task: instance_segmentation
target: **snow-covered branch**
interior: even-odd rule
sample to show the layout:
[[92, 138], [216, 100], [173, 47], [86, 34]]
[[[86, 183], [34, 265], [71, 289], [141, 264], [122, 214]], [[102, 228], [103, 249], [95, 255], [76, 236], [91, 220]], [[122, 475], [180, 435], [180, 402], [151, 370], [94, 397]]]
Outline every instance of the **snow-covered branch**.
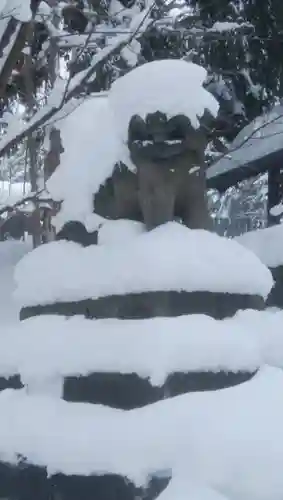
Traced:
[[130, 32], [116, 37], [111, 43], [97, 53], [93, 58], [89, 68], [78, 73], [72, 78], [66, 82], [59, 76], [58, 76], [53, 89], [47, 101], [47, 104], [32, 117], [29, 122], [19, 128], [19, 130], [11, 135], [8, 133], [0, 142], [0, 156], [3, 156], [9, 149], [17, 144], [24, 139], [27, 135], [32, 133], [55, 117], [58, 111], [63, 110], [68, 104], [70, 100], [76, 97], [87, 83], [105, 62], [110, 58], [118, 54], [137, 37], [141, 35], [150, 25], [154, 23], [154, 20], [148, 18], [154, 4], [152, 4], [140, 13], [132, 20]]

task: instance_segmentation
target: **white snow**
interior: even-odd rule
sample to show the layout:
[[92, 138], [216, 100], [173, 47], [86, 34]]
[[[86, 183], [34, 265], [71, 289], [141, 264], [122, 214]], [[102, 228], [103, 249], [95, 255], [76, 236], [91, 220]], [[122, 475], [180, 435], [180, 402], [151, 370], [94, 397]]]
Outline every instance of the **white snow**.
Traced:
[[36, 20], [46, 20], [52, 14], [52, 10], [50, 6], [43, 0], [42, 0], [39, 5], [36, 15]]
[[68, 301], [101, 297], [114, 294], [138, 293], [143, 291], [174, 290], [224, 292], [261, 295], [266, 298], [272, 286], [273, 280], [270, 272], [253, 253], [234, 241], [203, 230], [191, 230], [180, 224], [171, 222], [152, 231], [143, 233], [129, 240], [127, 245], [100, 245], [83, 248], [77, 244], [65, 241], [54, 242], [37, 248], [17, 265], [15, 276], [18, 287], [14, 296], [24, 305], [46, 304], [58, 301]]
[[124, 244], [129, 240], [145, 231], [145, 227], [143, 223], [135, 221], [131, 221], [126, 219], [121, 219], [119, 220], [105, 220], [101, 225], [98, 232], [98, 244], [115, 244], [119, 243]]
[[[138, 373], [142, 378], [149, 378], [154, 385], [162, 385], [171, 372], [208, 371], [217, 372], [221, 370], [240, 371], [253, 371], [262, 364], [262, 356], [257, 337], [250, 328], [250, 321], [247, 329], [243, 321], [238, 322], [233, 319], [218, 321], [206, 315], [191, 315], [172, 318], [155, 318], [144, 320], [119, 320], [115, 319], [89, 320], [80, 317], [68, 318], [54, 316], [33, 318], [7, 329], [1, 336], [0, 365], [0, 374], [6, 376], [17, 373], [21, 375], [22, 380], [43, 380], [75, 374], [87, 375], [94, 372]], [[283, 354], [281, 358], [283, 368]], [[283, 322], [281, 314], [281, 326]]]
[[22, 22], [26, 22], [30, 21], [31, 17], [30, 2], [30, 0], [8, 0], [6, 3], [6, 9], [5, 13], [12, 15], [13, 17]]
[[208, 487], [197, 483], [190, 477], [186, 474], [175, 477], [175, 474], [168, 486], [158, 497], [159, 500], [201, 500], [227, 500], [227, 497], [222, 494], [214, 489]]
[[250, 310], [246, 311], [240, 311], [236, 314], [235, 319], [239, 328], [241, 323], [243, 327], [246, 331], [249, 331], [249, 335], [258, 339], [260, 349], [263, 363], [283, 369], [283, 310], [276, 310], [268, 309], [263, 312], [254, 311]]
[[247, 164], [271, 153], [282, 150], [283, 126], [283, 105], [276, 105], [268, 112], [258, 117], [240, 131], [236, 138], [232, 142], [226, 155], [212, 165], [207, 172], [207, 178], [212, 178], [218, 175]]
[[280, 224], [267, 228], [248, 232], [234, 239], [248, 249], [254, 252], [265, 265], [272, 268], [283, 265], [283, 225]]
[[218, 110], [217, 100], [202, 86], [207, 74], [204, 68], [193, 63], [182, 60], [169, 59], [150, 62], [136, 68], [114, 82], [109, 93], [109, 101], [117, 123], [117, 132], [123, 143], [127, 141], [129, 123], [132, 116], [137, 114], [144, 118], [146, 114], [158, 111], [164, 112], [169, 118], [178, 114], [184, 114], [188, 117], [195, 128], [199, 128], [199, 120], [207, 109], [216, 117]]
[[60, 471], [70, 474], [88, 474], [94, 472], [114, 472], [123, 474], [139, 483], [143, 482], [149, 473], [171, 469], [177, 475], [219, 492], [231, 499], [281, 500], [283, 488], [282, 464], [283, 458], [283, 437], [282, 432], [283, 410], [282, 397], [283, 371], [265, 366], [251, 381], [229, 389], [204, 393], [192, 393], [160, 402], [141, 409], [125, 412], [96, 405], [69, 403], [49, 397], [29, 396], [23, 391], [6, 390], [0, 394], [0, 459], [12, 462], [17, 462], [17, 454], [27, 457], [28, 462], [46, 466], [50, 474]]
[[15, 283], [13, 277], [14, 271], [14, 267], [19, 261], [30, 249], [29, 243], [16, 241], [6, 241], [0, 243], [0, 340], [5, 329], [5, 326], [18, 320], [19, 310], [18, 304], [11, 297], [15, 287]]
[[8, 0], [0, 0], [0, 14], [2, 14], [2, 12], [6, 5], [6, 1]]
[[252, 28], [253, 26], [249, 23], [242, 23], [240, 24], [236, 22], [224, 21], [222, 22], [218, 21], [213, 24], [213, 25], [208, 31], [218, 32], [220, 33], [230, 31], [238, 30], [242, 28], [248, 28], [246, 27]]
[[[2, 72], [5, 65], [8, 57], [14, 45], [19, 33], [20, 29], [20, 24], [18, 23], [14, 30], [10, 35], [9, 39], [7, 41], [9, 42], [2, 48], [3, 52], [2, 56], [0, 60], [0, 70], [2, 74]], [[5, 14], [5, 16], [10, 14], [9, 13]]]
[[280, 203], [274, 206], [270, 209], [270, 214], [276, 217], [277, 216], [279, 216], [283, 214], [283, 204], [281, 201]]
[[111, 174], [117, 158], [117, 142], [109, 112], [107, 99], [103, 97], [87, 99], [55, 126], [60, 127], [62, 143], [65, 150], [60, 159], [60, 165], [48, 181], [47, 188], [53, 198], [58, 201], [63, 200], [62, 208], [56, 219], [56, 226], [58, 230], [67, 220], [79, 220], [84, 223], [88, 215], [93, 212], [93, 195]]

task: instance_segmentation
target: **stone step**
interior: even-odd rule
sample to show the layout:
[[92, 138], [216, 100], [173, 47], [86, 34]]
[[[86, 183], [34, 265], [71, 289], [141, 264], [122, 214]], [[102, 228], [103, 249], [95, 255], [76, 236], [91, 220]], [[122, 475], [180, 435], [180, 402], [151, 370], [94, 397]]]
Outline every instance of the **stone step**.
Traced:
[[223, 319], [227, 317], [232, 317], [237, 311], [246, 309], [263, 310], [265, 306], [264, 298], [254, 295], [231, 293], [198, 291], [194, 292], [162, 291], [150, 292], [134, 293], [123, 295], [115, 295], [94, 299], [89, 299], [71, 302], [57, 302], [53, 304], [38, 305], [23, 307], [20, 312], [20, 319], [23, 320], [34, 316], [45, 315], [62, 315], [68, 317], [76, 315], [81, 315], [90, 319], [96, 318], [97, 319], [114, 318], [121, 319], [142, 319], [158, 317], [176, 317], [181, 315], [198, 314], [205, 314], [217, 319]]

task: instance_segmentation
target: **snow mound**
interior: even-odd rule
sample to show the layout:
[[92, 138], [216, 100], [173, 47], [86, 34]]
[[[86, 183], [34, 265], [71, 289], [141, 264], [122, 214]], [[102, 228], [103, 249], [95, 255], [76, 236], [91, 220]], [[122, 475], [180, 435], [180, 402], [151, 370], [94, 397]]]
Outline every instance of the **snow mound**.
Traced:
[[251, 231], [235, 238], [238, 242], [248, 249], [254, 252], [265, 265], [271, 268], [275, 268], [279, 266], [283, 265], [283, 225], [279, 224], [268, 228]]
[[282, 464], [283, 460], [283, 437], [282, 432], [283, 410], [282, 397], [283, 371], [275, 368], [265, 367], [251, 381], [232, 388], [206, 393], [193, 393], [162, 401], [144, 408], [127, 412], [108, 408], [98, 405], [68, 403], [56, 398], [25, 395], [24, 391], [5, 390], [0, 395], [0, 452], [2, 460], [16, 464], [18, 455], [27, 457], [28, 462], [45, 466], [50, 474], [61, 471], [70, 474], [89, 474], [95, 472], [111, 472], [123, 474], [140, 484], [146, 479], [148, 473], [172, 469], [173, 474], [191, 479], [204, 487], [215, 489], [230, 498], [261, 500], [281, 500], [283, 488]]
[[279, 310], [272, 310], [268, 309], [260, 312], [251, 310], [247, 311], [239, 311], [234, 318], [239, 328], [241, 323], [245, 331], [249, 331], [250, 336], [254, 339], [258, 338], [258, 345], [260, 349], [263, 362], [269, 365], [283, 369], [283, 311]]
[[61, 377], [76, 374], [87, 375], [94, 372], [138, 373], [142, 378], [150, 378], [152, 384], [162, 385], [170, 373], [176, 372], [229, 370], [234, 371], [253, 371], [261, 365], [261, 355], [256, 336], [251, 334], [248, 328], [243, 327], [243, 323], [230, 319], [218, 321], [204, 315], [193, 315], [173, 318], [156, 318], [144, 320], [88, 320], [80, 317], [66, 318], [53, 316], [33, 318], [25, 321], [16, 327], [8, 329], [1, 336], [0, 365], [0, 374], [4, 376], [20, 374], [23, 382], [33, 380]]
[[111, 174], [117, 158], [118, 145], [111, 115], [109, 111], [107, 97], [91, 97], [76, 107], [75, 106], [73, 112], [55, 125], [60, 127], [62, 143], [65, 150], [60, 159], [60, 164], [47, 183], [47, 187], [53, 199], [60, 201], [63, 200], [62, 207], [55, 221], [58, 231], [68, 220], [78, 220], [85, 223], [87, 218], [93, 211], [93, 195]]
[[25, 306], [100, 297], [111, 295], [120, 295], [150, 291], [208, 291], [259, 295], [265, 298], [272, 287], [273, 281], [270, 271], [254, 254], [236, 242], [204, 230], [191, 230], [180, 224], [172, 222], [159, 227], [152, 231], [143, 233], [128, 241], [128, 245], [100, 245], [84, 248], [72, 242], [60, 241], [41, 246], [25, 257], [16, 268], [15, 277], [18, 286], [14, 296]]
[[213, 489], [203, 485], [198, 484], [186, 475], [182, 476], [173, 477], [168, 486], [158, 497], [159, 500], [189, 500], [228, 500], [227, 497]]
[[199, 120], [207, 109], [215, 117], [218, 111], [218, 104], [216, 100], [203, 86], [207, 73], [204, 68], [193, 63], [175, 59], [168, 59], [150, 62], [136, 68], [114, 82], [109, 93], [109, 102], [117, 122], [117, 131], [123, 141], [127, 141], [129, 123], [132, 116], [137, 114], [144, 118], [149, 113], [160, 111], [166, 113], [169, 118], [182, 113], [188, 117], [195, 128], [199, 128]]
[[123, 244], [130, 239], [144, 232], [144, 224], [140, 222], [127, 220], [128, 219], [122, 219], [118, 220], [106, 220], [99, 229], [98, 236], [98, 244], [115, 244], [119, 243]]

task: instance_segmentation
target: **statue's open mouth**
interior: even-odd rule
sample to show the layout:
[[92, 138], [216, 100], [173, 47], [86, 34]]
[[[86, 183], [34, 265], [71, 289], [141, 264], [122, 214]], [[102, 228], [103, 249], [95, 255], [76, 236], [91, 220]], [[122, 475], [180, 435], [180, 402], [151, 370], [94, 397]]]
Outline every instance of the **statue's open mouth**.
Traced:
[[169, 139], [157, 142], [153, 140], [148, 139], [146, 140], [137, 140], [133, 141], [131, 148], [135, 149], [137, 153], [141, 156], [154, 159], [164, 159], [173, 157], [181, 154], [187, 149], [187, 145], [185, 140], [179, 139]]
[[129, 149], [141, 157], [155, 159], [168, 159], [183, 154], [188, 147], [188, 139], [192, 133], [192, 128], [187, 117], [181, 115], [168, 119], [165, 114], [158, 111], [152, 114], [148, 114], [144, 120], [138, 115], [133, 116], [129, 124], [128, 143]]
[[[142, 147], [144, 147], [150, 145], [156, 145], [156, 142], [153, 140], [145, 140], [143, 141], [135, 141], [133, 142]], [[180, 138], [179, 140], [175, 139], [177, 140], [166, 140], [162, 142], [162, 144], [167, 145], [181, 144], [183, 142]]]

